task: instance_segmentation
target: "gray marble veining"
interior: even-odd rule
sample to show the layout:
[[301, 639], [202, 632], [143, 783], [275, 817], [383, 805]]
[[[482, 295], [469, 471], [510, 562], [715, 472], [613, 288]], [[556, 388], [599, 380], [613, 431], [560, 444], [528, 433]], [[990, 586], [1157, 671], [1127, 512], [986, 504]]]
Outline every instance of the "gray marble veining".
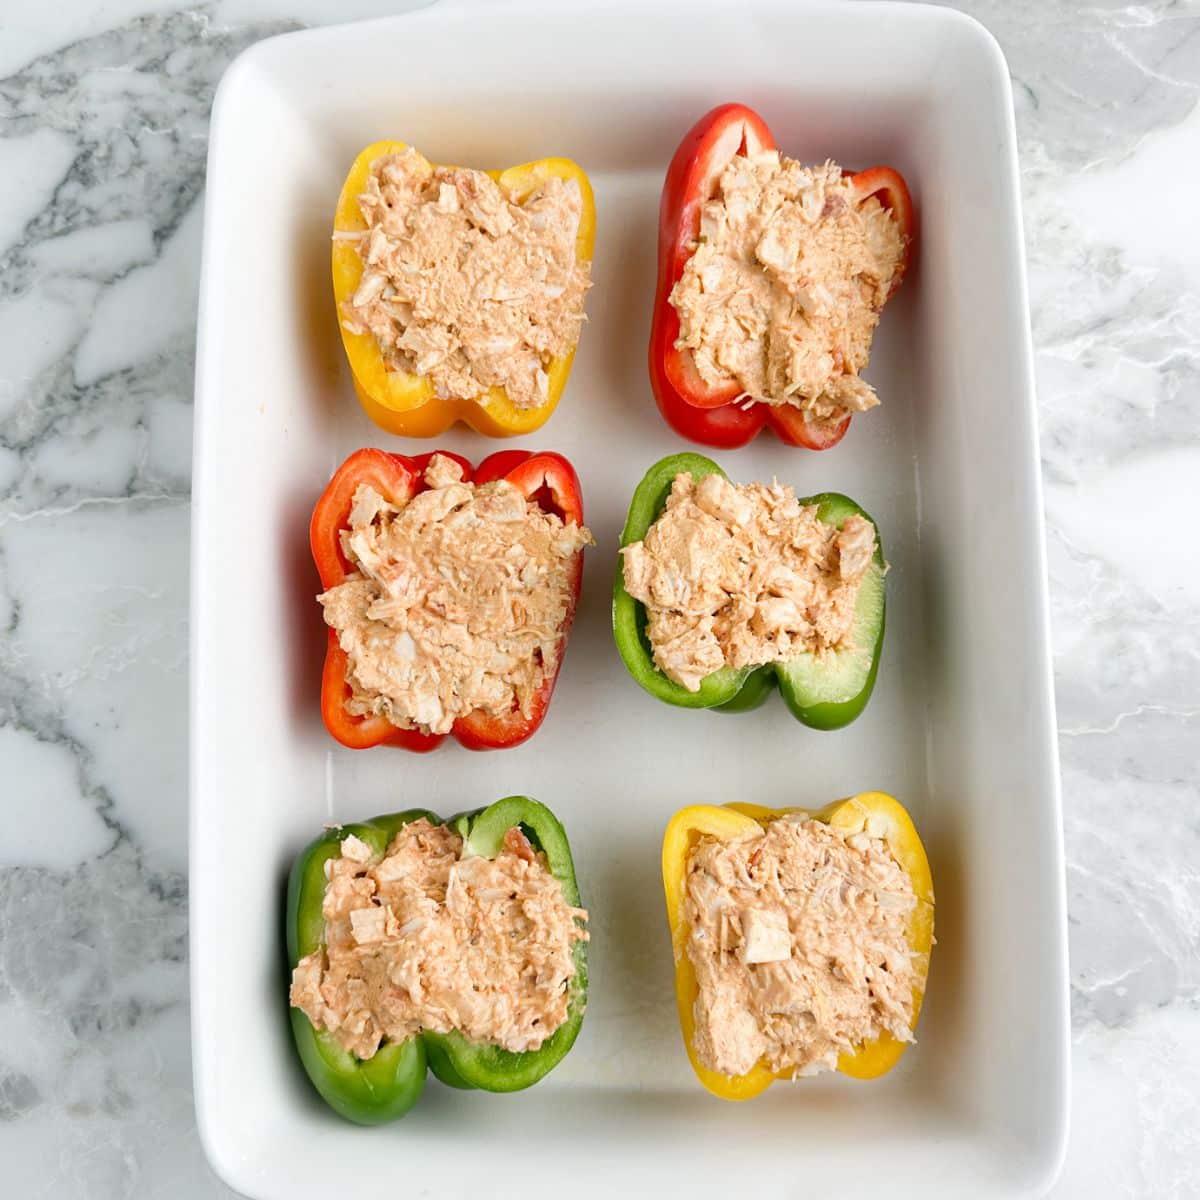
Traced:
[[[0, 1152], [6, 1193], [34, 1197], [214, 1196], [228, 1194], [207, 1170], [194, 1133], [187, 1028], [185, 829], [187, 557], [193, 334], [209, 103], [223, 68], [245, 44], [299, 24], [370, 15], [393, 5], [306, 0], [236, 0], [186, 9], [153, 0], [120, 0], [97, 11], [80, 0], [0, 21], [0, 634], [0, 751], [5, 819], [0, 825]], [[1009, 58], [1016, 91], [1041, 417], [1065, 807], [1071, 932], [1075, 1102], [1071, 1148], [1056, 1196], [1200, 1196], [1200, 549], [1189, 522], [1200, 498], [1200, 251], [1192, 215], [1200, 184], [1200, 9], [1193, 5], [971, 1], [964, 6], [993, 30]]]

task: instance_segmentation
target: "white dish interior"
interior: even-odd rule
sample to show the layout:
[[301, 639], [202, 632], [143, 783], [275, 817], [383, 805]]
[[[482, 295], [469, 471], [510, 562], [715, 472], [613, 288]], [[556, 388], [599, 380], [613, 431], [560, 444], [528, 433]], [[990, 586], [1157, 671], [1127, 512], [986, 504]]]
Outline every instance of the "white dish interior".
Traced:
[[[273, 38], [244, 54], [221, 85], [212, 131], [197, 387], [192, 685], [192, 956], [197, 1112], [208, 1155], [229, 1184], [254, 1197], [331, 1196], [351, 1179], [399, 1194], [556, 1196], [562, 1189], [674, 1186], [713, 1196], [752, 1182], [760, 1194], [848, 1194], [1009, 1195], [1048, 1187], [1065, 1138], [1067, 1041], [1064, 896], [1036, 440], [1009, 82], [1001, 53], [982, 27], [950, 10], [892, 5], [821, 7], [783, 4], [564, 7], [545, 0], [502, 9], [441, 6], [397, 19]], [[505, 444], [559, 449], [576, 463], [597, 548], [589, 553], [582, 604], [553, 705], [543, 729], [519, 750], [479, 755], [449, 744], [432, 756], [342, 750], [325, 734], [317, 707], [324, 638], [306, 532], [312, 505], [335, 466], [360, 445], [417, 453], [434, 445], [394, 439], [369, 423], [354, 399], [335, 324], [328, 277], [330, 216], [345, 170], [361, 146], [384, 136], [409, 140], [435, 160], [499, 167], [553, 153], [577, 158], [597, 190], [598, 230], [589, 320], [563, 403], [541, 432], [504, 444], [458, 429], [437, 442], [477, 460]], [[922, 223], [918, 265], [885, 312], [868, 373], [884, 401], [829, 454], [790, 450], [765, 434], [743, 451], [714, 453], [734, 479], [779, 477], [803, 494], [834, 488], [857, 498], [879, 521], [890, 565], [888, 631], [876, 693], [864, 716], [845, 731], [818, 734], [795, 723], [779, 701], [741, 717], [671, 709], [643, 693], [626, 674], [612, 643], [608, 611], [617, 537], [633, 487], [656, 458], [686, 447], [654, 409], [645, 366], [661, 176], [680, 136], [707, 107], [735, 98], [760, 110], [784, 151], [800, 159], [897, 166], [911, 183]], [[283, 882], [292, 857], [323, 825], [424, 804], [446, 814], [515, 792], [538, 796], [567, 823], [592, 924], [590, 1008], [577, 1048], [545, 1083], [513, 1097], [450, 1092], [431, 1080], [419, 1108], [397, 1125], [367, 1132], [339, 1122], [309, 1087], [289, 1041], [282, 939]], [[869, 1085], [831, 1076], [775, 1087], [750, 1105], [727, 1105], [704, 1093], [689, 1069], [678, 1033], [659, 869], [661, 832], [672, 811], [692, 801], [811, 805], [870, 788], [893, 792], [913, 813], [931, 856], [938, 901], [937, 942], [918, 1042], [891, 1076]]]

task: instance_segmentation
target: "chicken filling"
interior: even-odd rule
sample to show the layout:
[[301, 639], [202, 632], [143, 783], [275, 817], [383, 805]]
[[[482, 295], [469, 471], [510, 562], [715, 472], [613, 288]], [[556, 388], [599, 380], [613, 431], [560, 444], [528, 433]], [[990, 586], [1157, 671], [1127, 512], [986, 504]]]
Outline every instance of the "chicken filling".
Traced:
[[790, 486], [733, 483], [715, 472], [697, 482], [688, 472], [675, 477], [664, 510], [643, 539], [622, 549], [625, 589], [647, 609], [646, 633], [656, 666], [671, 680], [694, 692], [708, 675], [727, 666], [737, 668], [786, 661], [805, 651], [820, 654], [852, 648], [856, 604], [862, 583], [873, 566], [875, 527], [861, 515], [850, 515], [840, 529], [819, 519], [816, 505], [801, 505]]
[[334, 234], [354, 242], [364, 265], [360, 284], [341, 312], [343, 327], [355, 334], [373, 333], [388, 369], [429, 378], [439, 398], [479, 399], [494, 385], [504, 389], [512, 404], [524, 410], [545, 405], [549, 396], [548, 364], [572, 351], [579, 340], [590, 264], [576, 260], [576, 242], [584, 201], [577, 181], [551, 177], [520, 203], [514, 203], [486, 172], [456, 167], [434, 167], [412, 149], [376, 160], [358, 203], [367, 228], [361, 233]]
[[874, 197], [858, 203], [850, 180], [835, 163], [810, 168], [771, 151], [750, 156], [736, 155], [722, 173], [714, 197], [702, 206], [698, 244], [669, 298], [681, 321], [677, 348], [688, 351], [703, 384], [716, 389], [735, 382], [748, 401], [794, 405], [818, 420], [836, 420], [847, 411], [864, 411], [879, 403], [873, 388], [862, 379], [879, 313], [901, 269], [905, 241], [894, 215]]
[[561, 659], [565, 625], [573, 607], [580, 550], [594, 541], [588, 529], [544, 511], [505, 479], [477, 486], [464, 482], [457, 462], [435, 454], [424, 475], [428, 488], [398, 507], [365, 483], [356, 489], [347, 527], [341, 531], [341, 548], [354, 570], [343, 582], [317, 597], [346, 657], [347, 711], [353, 716], [382, 716], [398, 727], [434, 734], [448, 733], [457, 719], [478, 710], [499, 718], [516, 710], [530, 720], [546, 685], [553, 680]]
[[683, 915], [687, 931], [686, 952], [697, 978], [694, 1048], [701, 1065], [725, 1075], [743, 1075], [761, 1061], [770, 1071], [809, 1074], [836, 1067], [838, 1056], [886, 1033], [903, 1042], [912, 1041], [913, 989], [920, 975], [905, 933], [917, 901], [910, 881], [884, 841], [863, 831], [849, 836], [801, 814], [772, 821], [764, 831], [732, 842], [703, 837], [688, 856]]
[[576, 973], [573, 946], [586, 938], [587, 911], [569, 906], [558, 881], [518, 827], [506, 833], [503, 851], [494, 859], [464, 855], [463, 839], [449, 828], [420, 818], [397, 833], [380, 860], [353, 834], [341, 841], [341, 855], [326, 861], [327, 884], [322, 909], [325, 925], [324, 946], [302, 958], [293, 971], [289, 1002], [304, 1012], [316, 1029], [331, 1032], [343, 1048], [363, 1060], [373, 1057], [382, 1042], [399, 1042], [425, 1030], [443, 1034], [457, 1030], [471, 1043], [495, 1045], [514, 1052], [536, 1050], [569, 1018], [570, 984]]

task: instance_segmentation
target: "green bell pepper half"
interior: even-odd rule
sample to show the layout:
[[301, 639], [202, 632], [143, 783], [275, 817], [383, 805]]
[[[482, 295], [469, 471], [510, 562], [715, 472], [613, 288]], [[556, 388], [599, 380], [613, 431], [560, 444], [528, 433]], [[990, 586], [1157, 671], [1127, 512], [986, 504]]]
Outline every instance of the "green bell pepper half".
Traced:
[[[402, 1117], [421, 1097], [428, 1069], [450, 1087], [510, 1093], [533, 1085], [562, 1060], [577, 1038], [585, 1010], [587, 989], [586, 941], [577, 941], [573, 948], [575, 967], [567, 1019], [536, 1051], [511, 1052], [496, 1046], [470, 1043], [456, 1031], [444, 1034], [425, 1031], [400, 1043], [384, 1043], [370, 1060], [361, 1060], [342, 1048], [331, 1032], [316, 1030], [301, 1009], [289, 1008], [294, 1041], [308, 1076], [324, 1100], [343, 1117], [361, 1125], [375, 1125]], [[289, 876], [286, 916], [287, 948], [290, 968], [323, 944], [325, 926], [322, 909], [326, 886], [324, 862], [340, 855], [340, 842], [353, 833], [381, 857], [400, 828], [423, 817], [436, 824], [442, 820], [428, 810], [414, 809], [328, 830], [300, 852]], [[483, 809], [461, 814], [445, 822], [465, 839], [464, 855], [498, 856], [508, 830], [518, 825], [535, 849], [544, 852], [550, 872], [560, 881], [567, 904], [578, 908], [580, 899], [570, 847], [563, 826], [545, 806], [526, 796], [509, 796]]]
[[[851, 514], [859, 514], [876, 526], [875, 558], [859, 590], [853, 630], [853, 648], [818, 656], [807, 651], [786, 662], [739, 668], [725, 667], [705, 677], [695, 693], [674, 682], [657, 668], [646, 632], [647, 610], [625, 589], [622, 562], [618, 560], [613, 593], [613, 626], [615, 643], [629, 673], [642, 688], [659, 699], [676, 706], [738, 713], [759, 707], [776, 685], [792, 714], [806, 726], [829, 731], [847, 725], [861, 713], [873, 691], [885, 627], [885, 566], [878, 527], [870, 516], [850, 498], [838, 493], [824, 493], [801, 499], [800, 504], [816, 504], [818, 519], [839, 528]], [[713, 460], [693, 452], [670, 455], [652, 466], [634, 492], [621, 539], [622, 547], [642, 540], [662, 512], [676, 475], [688, 472], [696, 481], [711, 473], [725, 474]]]

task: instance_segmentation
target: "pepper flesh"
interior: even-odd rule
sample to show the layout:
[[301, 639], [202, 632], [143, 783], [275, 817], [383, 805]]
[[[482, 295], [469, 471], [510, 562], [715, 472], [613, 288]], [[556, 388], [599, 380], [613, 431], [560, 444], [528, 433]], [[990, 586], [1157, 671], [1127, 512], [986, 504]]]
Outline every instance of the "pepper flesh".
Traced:
[[[302, 1010], [289, 1008], [294, 1041], [309, 1078], [326, 1102], [344, 1118], [362, 1125], [379, 1124], [403, 1116], [421, 1096], [428, 1069], [449, 1086], [498, 1092], [519, 1091], [537, 1082], [558, 1064], [574, 1044], [583, 1020], [587, 990], [586, 941], [579, 940], [573, 949], [575, 967], [567, 1020], [536, 1051], [512, 1052], [493, 1046], [470, 1043], [457, 1032], [442, 1034], [425, 1031], [400, 1043], [386, 1043], [368, 1060], [360, 1060], [342, 1048], [331, 1032], [316, 1030]], [[427, 810], [415, 809], [329, 830], [302, 851], [290, 872], [286, 911], [288, 965], [292, 970], [304, 956], [319, 949], [324, 939], [325, 862], [339, 855], [342, 839], [354, 834], [382, 857], [395, 834], [409, 822], [424, 818], [440, 825], [441, 819]], [[549, 871], [560, 883], [569, 906], [581, 906], [570, 845], [563, 827], [547, 807], [526, 796], [509, 796], [483, 809], [458, 815], [447, 822], [464, 839], [464, 853], [493, 858], [500, 852], [506, 831], [519, 826], [535, 847], [544, 853]]]
[[[346, 526], [356, 489], [363, 484], [373, 487], [385, 500], [401, 506], [426, 487], [423, 477], [430, 460], [437, 454], [455, 461], [463, 472], [463, 481], [480, 485], [504, 478], [525, 496], [569, 523], [584, 524], [580, 480], [569, 462], [556, 452], [500, 451], [483, 460], [475, 471], [464, 457], [442, 450], [410, 458], [367, 447], [352, 454], [335, 473], [315, 505], [310, 526], [310, 548], [325, 592], [345, 581], [353, 568], [342, 551], [339, 533]], [[351, 691], [346, 681], [347, 657], [334, 630], [329, 628], [321, 691], [321, 711], [327, 730], [339, 743], [355, 750], [385, 744], [423, 753], [439, 747], [447, 735], [397, 727], [382, 716], [355, 716], [346, 711], [345, 702]], [[561, 630], [562, 644], [558, 668], [547, 676], [533, 700], [529, 718], [516, 709], [499, 717], [478, 709], [456, 720], [451, 733], [468, 750], [506, 749], [527, 740], [543, 722], [556, 684], [582, 582], [582, 551], [572, 567], [568, 608]]]
[[[439, 436], [457, 420], [490, 437], [520, 436], [542, 427], [557, 406], [571, 369], [575, 350], [550, 362], [545, 370], [549, 378], [547, 400], [534, 408], [518, 408], [509, 399], [504, 389], [496, 386], [474, 399], [445, 399], [437, 397], [428, 378], [387, 369], [374, 334], [352, 334], [341, 322], [341, 305], [356, 293], [363, 271], [363, 262], [355, 246], [344, 240], [335, 238], [332, 250], [332, 272], [335, 303], [343, 343], [360, 403], [374, 422], [393, 434], [411, 437]], [[584, 262], [592, 259], [595, 231], [595, 202], [588, 176], [575, 162], [564, 158], [544, 158], [499, 171], [488, 171], [514, 203], [520, 203], [552, 176], [578, 182], [583, 205], [576, 240], [577, 261]], [[347, 174], [336, 208], [334, 234], [367, 228], [358, 206], [358, 198], [365, 190], [373, 161], [408, 150], [405, 142], [385, 140], [371, 144], [358, 155]]]
[[[862, 583], [856, 608], [854, 648], [830, 652], [821, 658], [808, 651], [787, 662], [737, 668], [725, 667], [705, 677], [694, 693], [664, 675], [655, 664], [645, 631], [646, 610], [625, 588], [623, 566], [619, 560], [614, 583], [613, 610], [614, 639], [627, 670], [645, 691], [674, 706], [736, 712], [748, 711], [763, 703], [775, 685], [791, 712], [802, 724], [819, 729], [837, 729], [852, 722], [864, 709], [874, 687], [885, 627], [884, 563], [880, 535], [876, 525], [875, 569]], [[621, 547], [643, 539], [664, 508], [674, 477], [689, 472], [697, 481], [710, 473], [725, 474], [718, 465], [703, 455], [687, 452], [666, 457], [650, 468], [634, 493], [621, 539]], [[853, 500], [838, 493], [824, 493], [800, 499], [800, 504], [816, 504], [820, 520], [839, 526], [853, 513], [875, 523]]]
[[[662, 851], [662, 870], [667, 912], [674, 952], [676, 997], [682, 1034], [690, 1062], [702, 1084], [717, 1097], [730, 1100], [752, 1099], [777, 1080], [793, 1078], [794, 1071], [772, 1072], [761, 1062], [744, 1075], [726, 1076], [702, 1066], [696, 1053], [694, 1007], [698, 993], [696, 973], [686, 951], [688, 932], [683, 914], [688, 854], [703, 835], [729, 841], [766, 827], [773, 820], [791, 814], [803, 814], [850, 835], [864, 830], [884, 839], [911, 882], [917, 900], [905, 934], [919, 966], [913, 990], [912, 1029], [916, 1026], [924, 994], [933, 935], [934, 903], [932, 880], [925, 850], [909, 814], [897, 800], [881, 792], [869, 792], [832, 803], [814, 813], [800, 808], [773, 809], [740, 803], [723, 806], [696, 805], [679, 810], [667, 825]], [[858, 1079], [873, 1079], [889, 1071], [899, 1060], [907, 1046], [887, 1033], [839, 1057], [837, 1071]]]
[[[649, 373], [659, 410], [675, 431], [693, 441], [721, 448], [737, 448], [749, 442], [767, 425], [787, 444], [817, 450], [830, 448], [843, 438], [851, 421], [849, 412], [836, 421], [816, 422], [794, 405], [739, 404], [740, 387], [735, 380], [719, 387], [706, 386], [693, 365], [690, 353], [675, 346], [680, 334], [679, 318], [669, 298], [695, 248], [703, 204], [710, 198], [726, 165], [738, 153], [747, 155], [775, 149], [774, 139], [761, 116], [741, 104], [724, 104], [704, 115], [683, 138], [667, 170], [660, 207], [657, 287], [649, 348]], [[903, 178], [891, 168], [877, 167], [850, 175], [858, 204], [875, 195], [896, 216], [907, 250], [892, 284], [898, 286], [909, 261], [915, 226], [912, 201]]]

